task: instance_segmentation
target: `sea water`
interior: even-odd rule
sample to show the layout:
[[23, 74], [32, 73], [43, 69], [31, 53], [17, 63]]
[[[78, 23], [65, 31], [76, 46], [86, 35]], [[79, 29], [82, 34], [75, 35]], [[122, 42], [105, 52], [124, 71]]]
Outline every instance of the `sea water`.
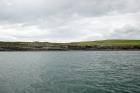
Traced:
[[47, 51], [45, 52], [0, 52], [0, 93], [140, 93], [140, 51]]

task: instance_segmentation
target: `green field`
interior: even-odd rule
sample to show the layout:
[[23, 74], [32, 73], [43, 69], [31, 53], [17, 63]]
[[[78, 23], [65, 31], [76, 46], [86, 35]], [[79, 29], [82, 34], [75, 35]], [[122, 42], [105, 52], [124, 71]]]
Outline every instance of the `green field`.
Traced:
[[48, 46], [55, 45], [53, 46], [57, 45], [59, 46], [60, 45], [64, 46], [67, 45], [71, 45], [86, 46], [92, 46], [96, 45], [103, 46], [131, 46], [136, 45], [140, 46], [140, 40], [102, 40], [98, 41], [85, 41], [79, 42], [65, 43], [56, 43], [42, 42], [2, 42], [1, 40], [0, 45], [0, 46], [13, 47], [25, 47], [40, 46]]
[[140, 40], [102, 40], [98, 41], [89, 41], [85, 42], [87, 41], [83, 42], [74, 42], [69, 44], [75, 44], [73, 45], [77, 44], [76, 45], [84, 46], [88, 45], [89, 46], [97, 45], [110, 46], [123, 46], [136, 45], [140, 45]]

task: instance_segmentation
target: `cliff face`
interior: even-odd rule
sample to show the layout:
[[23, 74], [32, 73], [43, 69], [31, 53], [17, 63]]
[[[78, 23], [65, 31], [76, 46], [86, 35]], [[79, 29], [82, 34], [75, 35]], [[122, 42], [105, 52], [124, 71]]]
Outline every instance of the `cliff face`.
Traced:
[[140, 46], [134, 45], [136, 46], [103, 46], [97, 45], [99, 46], [96, 45], [94, 46], [68, 46], [68, 50], [140, 50]]
[[87, 42], [89, 43], [85, 42], [69, 43], [56, 43], [40, 42], [0, 42], [0, 51], [39, 51], [56, 50], [66, 50], [64, 51], [69, 50], [140, 50], [140, 40], [136, 42], [137, 41], [130, 41], [130, 39], [128, 43], [128, 40], [126, 43], [126, 41], [122, 43], [122, 41], [115, 41], [111, 42], [105, 41], [101, 41]]
[[100, 45], [96, 46], [85, 46], [71, 45], [62, 45], [64, 46], [60, 45], [61, 46], [56, 45], [58, 46], [42, 46], [38, 47], [34, 46], [30, 47], [32, 46], [28, 47], [30, 46], [27, 47], [23, 46], [25, 47], [17, 46], [13, 47], [15, 46], [9, 47], [11, 46], [7, 47], [0, 47], [0, 51], [39, 51], [43, 50], [41, 51], [46, 50], [140, 50], [140, 46], [137, 45], [133, 46], [98, 46]]

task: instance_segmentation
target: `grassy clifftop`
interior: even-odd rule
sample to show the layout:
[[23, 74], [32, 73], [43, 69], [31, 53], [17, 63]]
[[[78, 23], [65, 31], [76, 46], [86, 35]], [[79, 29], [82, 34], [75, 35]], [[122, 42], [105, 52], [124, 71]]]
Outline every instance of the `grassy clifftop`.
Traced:
[[1, 40], [0, 45], [1, 46], [10, 46], [8, 47], [13, 46], [43, 46], [58, 45], [71, 45], [86, 46], [92, 46], [97, 45], [101, 46], [99, 45], [104, 46], [125, 46], [136, 45], [140, 45], [140, 40], [101, 40], [97, 41], [85, 41], [79, 42], [65, 43], [58, 43], [44, 42], [2, 42]]
[[75, 42], [70, 44], [75, 44], [83, 46], [89, 45], [88, 46], [100, 45], [105, 46], [125, 46], [136, 45], [140, 45], [140, 40], [102, 40], [98, 41], [94, 41], [80, 42]]
[[102, 40], [98, 41], [94, 41], [80, 42], [64, 43], [58, 43], [42, 42], [0, 42], [0, 51], [11, 51], [16, 50], [20, 51], [23, 50], [21, 51], [35, 50], [33, 51], [38, 50], [140, 50], [140, 40]]

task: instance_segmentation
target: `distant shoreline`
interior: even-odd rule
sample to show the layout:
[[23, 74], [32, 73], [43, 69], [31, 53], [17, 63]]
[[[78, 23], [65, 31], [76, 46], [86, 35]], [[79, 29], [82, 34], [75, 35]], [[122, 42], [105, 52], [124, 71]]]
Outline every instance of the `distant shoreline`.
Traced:
[[0, 42], [0, 51], [140, 51], [140, 40], [104, 40], [100, 41], [94, 41], [80, 42], [64, 43], [58, 43], [42, 42]]

